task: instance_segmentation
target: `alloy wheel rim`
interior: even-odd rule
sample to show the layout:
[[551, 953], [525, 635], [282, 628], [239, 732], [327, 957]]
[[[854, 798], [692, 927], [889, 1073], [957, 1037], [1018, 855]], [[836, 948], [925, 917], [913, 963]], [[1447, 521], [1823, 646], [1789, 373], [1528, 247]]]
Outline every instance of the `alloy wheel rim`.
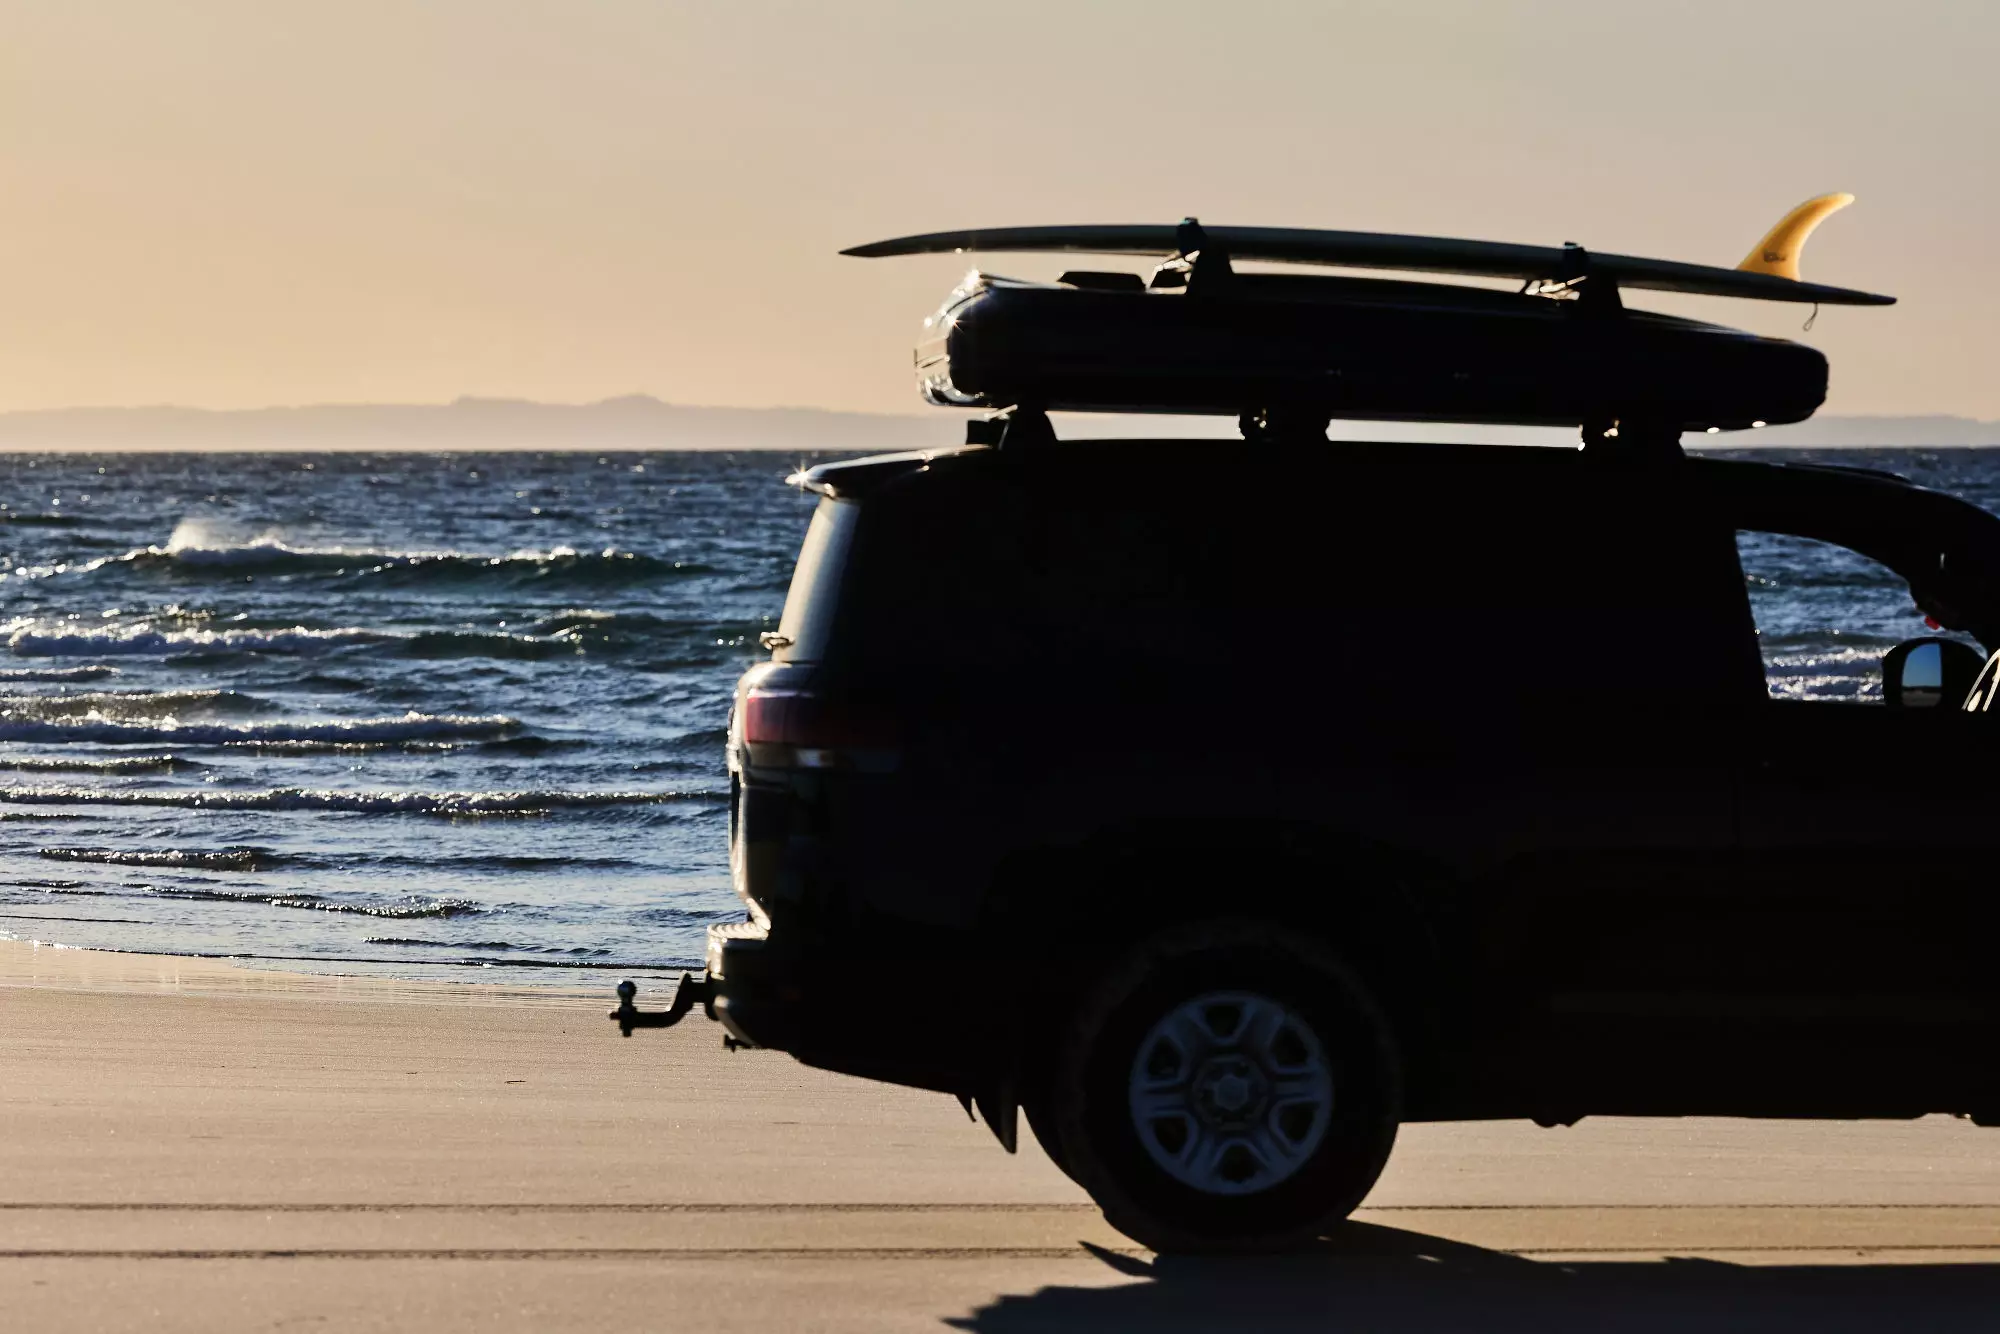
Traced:
[[1277, 1000], [1248, 991], [1210, 992], [1178, 1004], [1152, 1027], [1139, 1046], [1129, 1075], [1128, 1100], [1133, 1126], [1150, 1159], [1181, 1184], [1214, 1195], [1247, 1195], [1272, 1188], [1299, 1172], [1322, 1144], [1331, 1119], [1334, 1086], [1322, 1043], [1303, 1017]]

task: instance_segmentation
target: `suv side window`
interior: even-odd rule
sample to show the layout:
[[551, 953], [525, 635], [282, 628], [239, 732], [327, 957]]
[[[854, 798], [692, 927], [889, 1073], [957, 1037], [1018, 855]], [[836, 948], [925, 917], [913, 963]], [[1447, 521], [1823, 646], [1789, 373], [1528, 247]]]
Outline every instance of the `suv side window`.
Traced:
[[1540, 719], [1740, 710], [1763, 693], [1752, 626], [1730, 528], [1646, 491], [1578, 472], [1521, 479], [1498, 467], [1469, 476], [1350, 472], [1323, 487], [1221, 478], [1165, 496], [1130, 497], [1133, 506], [1055, 503], [1039, 517], [1024, 557], [1035, 591], [1029, 616], [1063, 621], [1060, 639], [1104, 655], [1146, 653], [1224, 673], [1310, 672], [1333, 720], [1352, 718], [1347, 701], [1365, 701], [1409, 722], [1476, 713], [1490, 725], [1506, 699], [1525, 727]]
[[1753, 614], [1768, 692], [1772, 698], [1830, 703], [1879, 703], [1883, 700], [1880, 659], [1895, 643], [1929, 631], [1920, 629], [1911, 593], [1905, 581], [1883, 564], [1838, 544], [1782, 533], [1746, 530], [1738, 532], [1737, 542]]
[[1400, 725], [1452, 727], [1451, 717], [1516, 715], [1530, 729], [1541, 719], [1737, 710], [1762, 696], [1762, 676], [1731, 529], [1660, 493], [1654, 478], [1626, 481], [1555, 458], [1526, 475], [1515, 459], [1443, 470], [1346, 468], [1317, 479], [1244, 469], [1207, 476], [1097, 474], [1080, 464], [1037, 487], [1012, 488], [993, 479], [912, 478], [899, 496], [873, 499], [857, 545], [857, 647], [875, 662], [953, 661], [1015, 671], [1105, 667], [1122, 680], [1196, 673], [1175, 688], [1183, 709], [1246, 707], [1276, 674], [1311, 680], [1329, 727], [1349, 725], [1358, 705]]
[[1557, 718], [1737, 712], [1762, 694], [1752, 625], [1730, 529], [1706, 514], [1698, 498], [1666, 493], [1651, 479], [1606, 478], [1579, 467], [1513, 484], [1501, 474], [1429, 503], [1428, 523], [1437, 539], [1420, 547], [1388, 545], [1395, 587], [1376, 593], [1419, 621], [1486, 692], [1522, 715]]

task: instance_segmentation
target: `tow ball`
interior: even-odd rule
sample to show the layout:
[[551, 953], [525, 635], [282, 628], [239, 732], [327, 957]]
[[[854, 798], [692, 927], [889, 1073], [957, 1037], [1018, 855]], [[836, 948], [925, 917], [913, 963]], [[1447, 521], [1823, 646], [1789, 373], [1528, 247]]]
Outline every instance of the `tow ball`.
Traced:
[[691, 1012], [697, 1002], [701, 1003], [712, 1019], [713, 985], [707, 978], [696, 982], [689, 973], [683, 973], [669, 1008], [663, 1011], [642, 1011], [633, 1004], [637, 994], [637, 984], [629, 979], [620, 982], [615, 990], [620, 1004], [607, 1016], [618, 1025], [623, 1036], [630, 1038], [635, 1028], [666, 1028], [676, 1025]]

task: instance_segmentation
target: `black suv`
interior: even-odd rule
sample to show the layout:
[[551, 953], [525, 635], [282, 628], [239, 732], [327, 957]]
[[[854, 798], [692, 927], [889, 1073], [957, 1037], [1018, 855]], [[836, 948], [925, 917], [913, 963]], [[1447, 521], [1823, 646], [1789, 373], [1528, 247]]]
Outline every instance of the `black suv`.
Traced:
[[1874, 1117], [2000, 1113], [1996, 770], [1982, 654], [1960, 638], [1927, 637], [1893, 651], [1879, 702], [1777, 700], [1768, 691], [1736, 536], [1761, 531], [1831, 541], [1890, 567], [1937, 624], [1988, 645], [2000, 643], [2000, 519], [1879, 472], [1581, 449], [1127, 440], [959, 449], [831, 463], [796, 478], [820, 499], [771, 653], [739, 683], [729, 738], [732, 871], [749, 920], [711, 930], [707, 996], [732, 1037], [816, 1066], [959, 1095], [1012, 1147], [1018, 1107], [1050, 1154], [1129, 1235], [1162, 1250], [1264, 1247], [1314, 1234], [1355, 1207], [1379, 1176], [1401, 1121], [1512, 1117], [1564, 1125], [1586, 1114]]

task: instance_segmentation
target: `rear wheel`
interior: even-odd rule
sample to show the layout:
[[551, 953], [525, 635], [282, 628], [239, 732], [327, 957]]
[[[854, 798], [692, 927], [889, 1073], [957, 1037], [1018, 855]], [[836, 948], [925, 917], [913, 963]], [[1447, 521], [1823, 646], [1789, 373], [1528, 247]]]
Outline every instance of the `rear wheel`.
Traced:
[[1256, 923], [1211, 923], [1175, 929], [1142, 946], [1113, 968], [1086, 997], [1061, 1048], [1043, 1114], [1061, 1151], [1057, 1162], [1098, 1200], [1111, 1224], [1158, 1251], [1279, 1249], [1319, 1235], [1350, 1212], [1373, 1186], [1393, 1145], [1400, 1109], [1400, 1074], [1387, 1023], [1357, 977], [1334, 955], [1277, 928]]

